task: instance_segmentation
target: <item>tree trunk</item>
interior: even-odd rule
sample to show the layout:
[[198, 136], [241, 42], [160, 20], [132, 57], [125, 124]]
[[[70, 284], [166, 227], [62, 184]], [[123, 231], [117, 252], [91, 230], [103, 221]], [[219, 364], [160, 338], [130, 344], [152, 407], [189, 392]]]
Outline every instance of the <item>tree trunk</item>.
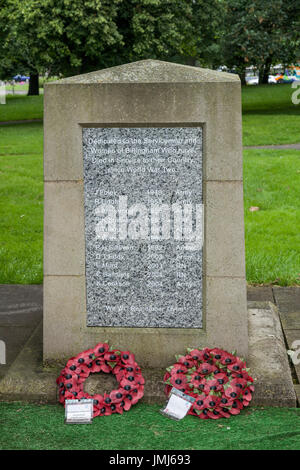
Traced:
[[259, 71], [259, 84], [268, 84], [268, 79], [272, 62], [272, 59], [269, 57], [266, 61], [264, 65]]
[[28, 92], [28, 96], [33, 95], [39, 95], [39, 74], [37, 73], [30, 73], [29, 87]]
[[241, 85], [246, 85], [246, 71], [245, 69], [239, 72], [239, 76], [241, 83]]
[[195, 66], [196, 64], [196, 58], [194, 57], [189, 56], [185, 58], [185, 64], [191, 66]]

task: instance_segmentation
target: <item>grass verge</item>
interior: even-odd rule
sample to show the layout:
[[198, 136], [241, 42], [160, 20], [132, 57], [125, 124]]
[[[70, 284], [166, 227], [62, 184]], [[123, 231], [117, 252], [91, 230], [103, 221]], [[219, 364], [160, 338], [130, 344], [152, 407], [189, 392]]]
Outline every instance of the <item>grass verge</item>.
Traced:
[[29, 284], [42, 283], [43, 278], [42, 267], [43, 232], [43, 175], [41, 150], [42, 146], [42, 124], [27, 124], [23, 125], [0, 127], [0, 211], [1, 215], [0, 222], [0, 283], [12, 283]]
[[6, 104], [0, 104], [0, 122], [21, 120], [42, 119], [43, 117], [43, 95], [36, 96], [16, 95], [7, 95], [6, 98]]
[[[271, 283], [281, 285], [287, 285], [300, 284], [300, 203], [299, 198], [300, 176], [300, 152], [288, 150], [283, 151], [263, 150], [246, 150], [244, 154], [244, 187], [245, 221], [246, 268], [247, 282], [252, 283]], [[259, 211], [250, 212], [250, 207], [259, 207]]]
[[253, 146], [274, 144], [278, 144], [300, 143], [300, 105], [296, 105], [292, 103], [292, 95], [295, 91], [290, 84], [284, 84], [280, 85], [246, 86], [242, 88], [243, 118], [243, 145], [248, 146]]
[[0, 403], [0, 449], [21, 450], [76, 450], [86, 449], [105, 450], [207, 450], [247, 450], [300, 450], [300, 409], [287, 409], [277, 408], [255, 409], [250, 408], [242, 411], [240, 415], [227, 419], [203, 421], [192, 416], [188, 416], [178, 423], [159, 414], [160, 406], [156, 405], [137, 404], [126, 414], [95, 418], [92, 425], [64, 425], [64, 408], [58, 405], [37, 405], [13, 403]]

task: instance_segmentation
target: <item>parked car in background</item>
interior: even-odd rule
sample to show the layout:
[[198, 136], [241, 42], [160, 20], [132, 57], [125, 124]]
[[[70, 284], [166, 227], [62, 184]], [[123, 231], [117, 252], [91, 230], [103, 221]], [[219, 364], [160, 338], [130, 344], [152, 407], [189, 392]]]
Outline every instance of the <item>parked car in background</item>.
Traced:
[[[258, 85], [259, 83], [259, 77], [257, 76], [250, 76], [246, 77], [246, 84], [249, 85]], [[276, 79], [273, 75], [269, 75], [268, 79], [268, 83], [271, 84], [275, 84], [277, 83]]]
[[289, 70], [285, 70], [285, 72], [281, 74], [277, 74], [275, 78], [278, 84], [279, 83], [292, 83], [295, 81], [300, 81], [300, 70], [295, 68], [291, 71]]
[[31, 78], [28, 76], [18, 74], [14, 76], [13, 79], [14, 80], [17, 82], [25, 82]]

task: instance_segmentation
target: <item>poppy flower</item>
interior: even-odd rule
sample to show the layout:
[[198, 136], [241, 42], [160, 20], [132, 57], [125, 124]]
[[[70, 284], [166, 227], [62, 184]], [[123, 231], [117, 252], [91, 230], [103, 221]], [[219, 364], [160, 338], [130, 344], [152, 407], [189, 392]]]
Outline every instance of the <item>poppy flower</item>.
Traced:
[[241, 392], [238, 388], [229, 386], [225, 391], [225, 397], [227, 397], [229, 399], [237, 399]]
[[229, 410], [230, 414], [235, 415], [239, 414], [242, 408], [243, 408], [243, 404], [238, 400], [235, 400], [232, 404], [230, 409]]
[[89, 358], [89, 355], [94, 355], [94, 353], [93, 349], [89, 349], [89, 350], [84, 351], [77, 355], [76, 357], [77, 365], [80, 364], [87, 364], [87, 363], [91, 362], [92, 358]]
[[228, 354], [227, 352], [222, 350], [219, 348], [214, 348], [210, 350], [210, 355], [212, 356], [213, 360], [219, 362]]
[[206, 397], [204, 401], [204, 408], [210, 409], [214, 409], [219, 404], [221, 400], [220, 397], [213, 395], [206, 395]]
[[194, 360], [199, 361], [203, 361], [203, 352], [197, 349], [193, 349], [195, 350], [190, 351], [189, 356]]
[[166, 386], [165, 384], [164, 391], [165, 395], [168, 396], [169, 396], [172, 388], [173, 387], [167, 384]]
[[131, 408], [132, 404], [132, 396], [133, 395], [129, 394], [125, 396], [123, 401], [124, 403], [123, 408], [126, 412], [127, 411]]
[[216, 408], [218, 412], [219, 412], [222, 417], [226, 418], [230, 418], [231, 414], [229, 412], [228, 408], [219, 406], [219, 407]]
[[171, 376], [171, 374], [167, 371], [165, 374], [163, 379], [165, 383]]
[[201, 394], [199, 395], [198, 395], [194, 403], [193, 404], [193, 408], [199, 410], [203, 410], [205, 407], [204, 403], [206, 398], [206, 394]]
[[92, 367], [90, 368], [90, 372], [93, 373], [101, 372], [101, 371], [105, 373], [109, 373], [113, 370], [112, 369], [109, 365], [104, 362], [97, 360], [93, 361]]
[[143, 397], [144, 393], [144, 387], [142, 386], [138, 387], [140, 388], [136, 388], [131, 391], [130, 395], [132, 396], [132, 400], [131, 401], [132, 405], [134, 405]]
[[194, 385], [195, 388], [197, 388], [200, 384], [203, 379], [203, 375], [202, 377], [196, 370], [192, 375], [190, 379], [190, 383]]
[[120, 386], [128, 393], [136, 385], [134, 381], [132, 382], [127, 380], [124, 376], [120, 382]]
[[114, 390], [110, 392], [109, 397], [110, 397], [112, 402], [116, 404], [117, 403], [121, 402], [127, 392], [124, 391], [126, 390], [120, 389], [116, 390]]
[[220, 363], [225, 366], [228, 367], [236, 362], [236, 357], [233, 355], [229, 353], [223, 353], [222, 358], [221, 356]]
[[74, 399], [74, 397], [71, 392], [70, 392], [66, 390], [61, 390], [59, 394], [59, 399], [60, 403], [64, 404], [66, 399]]
[[115, 362], [119, 361], [120, 351], [118, 350], [112, 350], [105, 353], [104, 356], [105, 361], [111, 362]]
[[212, 365], [209, 365], [211, 364], [204, 362], [206, 363], [203, 363], [198, 367], [197, 372], [198, 372], [203, 375], [207, 375], [211, 373], [213, 369]]
[[83, 364], [82, 364], [80, 368], [80, 374], [77, 374], [81, 376], [79, 377], [83, 377], [87, 378], [90, 374], [90, 369]]
[[240, 390], [240, 391], [246, 387], [247, 385], [247, 381], [243, 379], [237, 378], [233, 378], [235, 379], [231, 380], [230, 385], [233, 387], [239, 388]]
[[242, 371], [245, 366], [245, 362], [237, 358], [235, 358], [235, 362], [231, 364], [230, 363], [227, 367], [229, 370], [238, 374], [241, 370]]
[[187, 367], [182, 364], [179, 363], [178, 365], [178, 363], [174, 365], [171, 370], [171, 375], [177, 374], [186, 373], [188, 369], [187, 368]]
[[69, 369], [70, 370], [74, 373], [77, 373], [77, 375], [80, 371], [80, 365], [77, 361], [76, 358], [72, 358], [70, 359], [69, 359], [66, 365], [65, 369]]
[[107, 351], [108, 353], [109, 347], [108, 343], [99, 343], [93, 348], [93, 352], [96, 357], [98, 357], [103, 356]]
[[135, 363], [135, 358], [134, 354], [129, 352], [130, 351], [123, 351], [125, 352], [121, 352], [121, 359], [124, 364], [131, 364]]
[[211, 349], [207, 348], [203, 348], [205, 349], [201, 350], [201, 361], [206, 362], [211, 359]]
[[243, 390], [242, 395], [243, 398], [243, 402], [244, 406], [248, 406], [251, 400], [252, 400], [252, 396], [251, 392], [248, 387], [247, 389]]
[[185, 355], [187, 356], [181, 356], [178, 361], [178, 363], [183, 365], [187, 367], [187, 368], [191, 368], [191, 367], [195, 366], [196, 362], [194, 361], [190, 355]]
[[119, 402], [114, 404], [115, 406], [114, 412], [119, 414], [123, 414], [124, 410], [122, 402]]
[[145, 380], [143, 376], [140, 374], [138, 375], [136, 375], [135, 378], [135, 382], [139, 385], [143, 385], [145, 384]]
[[219, 372], [218, 374], [214, 375], [214, 379], [217, 380], [220, 385], [224, 386], [229, 380], [228, 376], [223, 372]]
[[215, 392], [218, 392], [222, 390], [223, 390], [223, 386], [215, 379], [210, 379], [212, 380], [207, 380], [205, 384], [204, 391], [207, 395], [208, 394]]
[[218, 410], [214, 409], [215, 410], [208, 410], [207, 414], [210, 419], [215, 419], [213, 420], [220, 419], [222, 417]]
[[171, 376], [170, 381], [171, 384], [176, 388], [180, 389], [185, 386], [185, 385], [187, 382], [187, 377], [183, 374], [179, 374]]
[[202, 409], [204, 410], [201, 410], [199, 415], [197, 416], [201, 419], [209, 419], [208, 412], [208, 410], [206, 409]]

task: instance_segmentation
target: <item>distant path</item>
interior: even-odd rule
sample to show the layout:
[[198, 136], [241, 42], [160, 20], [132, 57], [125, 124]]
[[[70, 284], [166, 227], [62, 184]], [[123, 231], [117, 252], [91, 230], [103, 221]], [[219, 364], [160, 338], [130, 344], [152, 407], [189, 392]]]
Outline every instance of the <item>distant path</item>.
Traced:
[[297, 144], [274, 145], [270, 145], [254, 146], [244, 146], [243, 149], [267, 149], [280, 150], [289, 149], [300, 150], [300, 143], [296, 143]]
[[0, 121], [0, 126], [2, 125], [19, 124], [26, 123], [43, 122], [43, 119], [41, 119], [37, 118], [39, 119], [22, 120], [3, 121]]
[[[285, 149], [300, 150], [300, 143], [296, 143], [297, 144], [272, 145], [250, 146], [243, 146], [244, 151], [245, 150], [250, 149], [264, 149], [283, 150]], [[17, 124], [28, 123], [43, 122], [43, 119], [32, 119], [28, 120], [22, 120], [4, 121], [0, 121], [0, 126], [4, 125]]]

